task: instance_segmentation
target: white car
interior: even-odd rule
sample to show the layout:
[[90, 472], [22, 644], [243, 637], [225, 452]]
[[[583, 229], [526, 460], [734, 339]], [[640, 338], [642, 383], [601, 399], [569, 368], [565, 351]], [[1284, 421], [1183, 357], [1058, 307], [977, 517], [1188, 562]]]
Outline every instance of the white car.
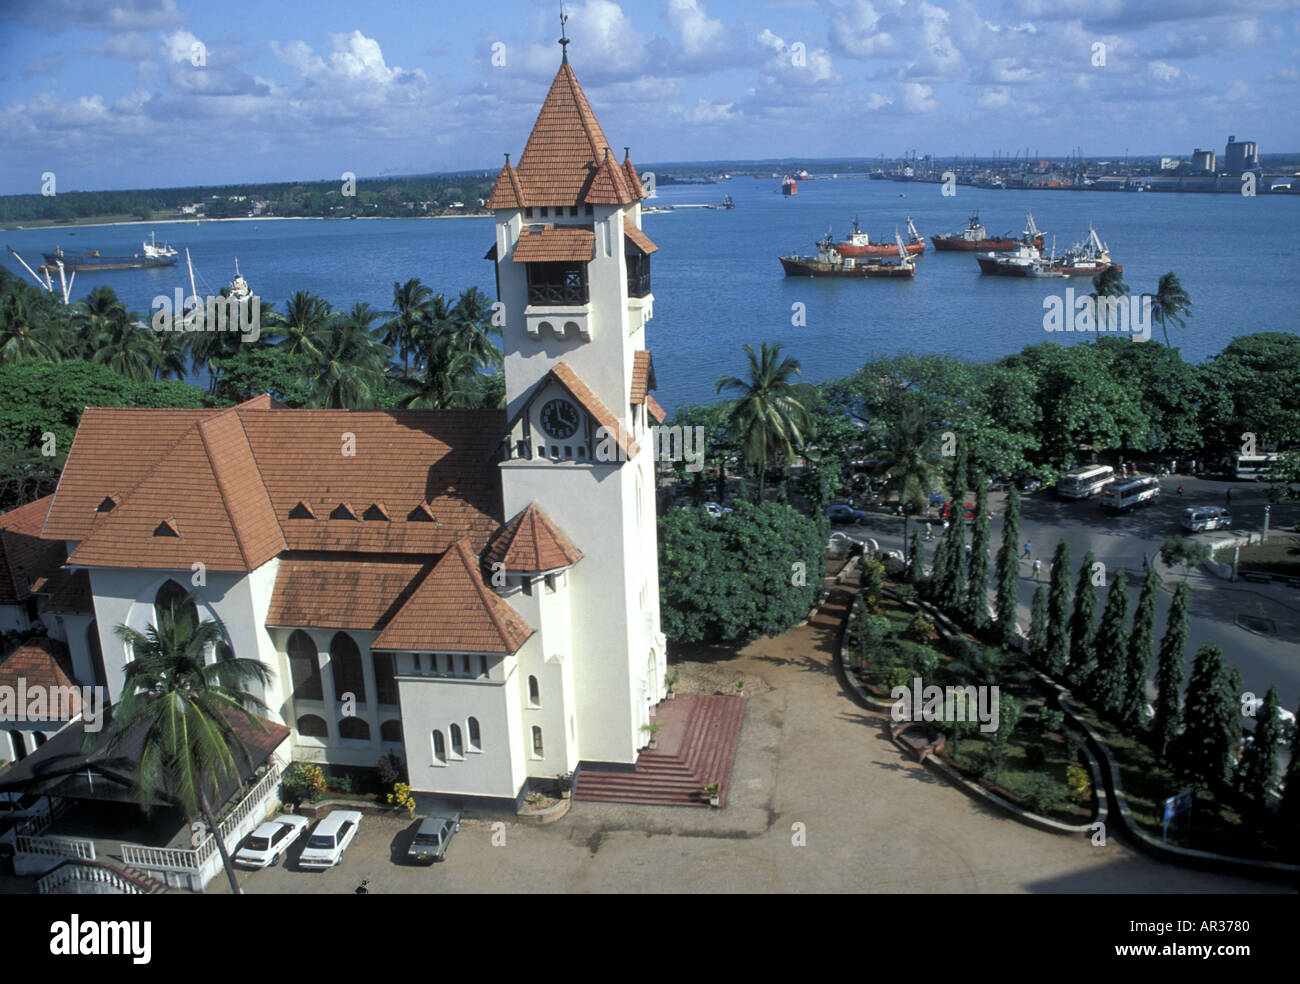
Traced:
[[356, 834], [362, 815], [359, 811], [333, 811], [319, 822], [310, 837], [299, 859], [299, 867], [307, 869], [328, 869], [340, 863], [344, 852]]
[[308, 826], [308, 821], [305, 817], [287, 814], [261, 824], [247, 839], [233, 859], [237, 865], [256, 868], [262, 868], [278, 864], [290, 845], [294, 843]]
[[[1294, 734], [1297, 722], [1296, 715], [1291, 711], [1283, 707], [1278, 707], [1278, 715], [1282, 728], [1282, 734], [1279, 739], [1279, 744], [1286, 744], [1290, 742], [1290, 735]], [[1264, 697], [1254, 696], [1243, 703], [1243, 711], [1249, 706], [1251, 716], [1256, 716], [1263, 706]], [[1248, 736], [1245, 740], [1249, 742], [1251, 740]]]

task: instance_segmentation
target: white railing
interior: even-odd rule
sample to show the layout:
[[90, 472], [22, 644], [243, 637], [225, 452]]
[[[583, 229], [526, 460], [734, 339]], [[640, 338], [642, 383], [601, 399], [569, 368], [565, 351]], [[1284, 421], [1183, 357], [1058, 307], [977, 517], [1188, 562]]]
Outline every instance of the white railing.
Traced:
[[[168, 848], [155, 848], [138, 845], [121, 844], [122, 860], [128, 865], [134, 868], [190, 872], [198, 870], [201, 866], [200, 851]], [[209, 845], [207, 854], [216, 848]]]
[[[64, 894], [59, 891], [67, 885], [74, 883], [97, 883], [111, 886], [123, 894], [148, 894], [154, 890], [141, 880], [132, 878], [101, 862], [92, 864], [81, 864], [71, 863], [60, 867], [37, 880], [38, 894]], [[73, 894], [98, 894], [79, 892]]]
[[[278, 765], [273, 759], [266, 774], [234, 809], [226, 819], [219, 824], [219, 830], [225, 843], [230, 846], [232, 834], [236, 834], [240, 825], [264, 803], [267, 797], [276, 787], [280, 778], [280, 770]], [[257, 811], [256, 815], [259, 820], [261, 815]]]
[[95, 847], [92, 841], [69, 838], [53, 837], [39, 837], [27, 835], [20, 835], [16, 837], [15, 852], [22, 853], [69, 857], [92, 861], [96, 859]]
[[51, 796], [49, 800], [50, 806], [47, 811], [23, 821], [18, 827], [16, 833], [20, 836], [38, 836], [51, 826], [55, 821], [71, 807], [71, 800]]

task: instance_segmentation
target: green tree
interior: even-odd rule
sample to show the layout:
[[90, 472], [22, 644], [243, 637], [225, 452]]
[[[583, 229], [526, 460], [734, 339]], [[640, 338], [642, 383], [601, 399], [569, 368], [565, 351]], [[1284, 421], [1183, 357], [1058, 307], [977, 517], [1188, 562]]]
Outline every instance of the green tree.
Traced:
[[1107, 307], [1100, 299], [1119, 298], [1129, 293], [1129, 286], [1123, 282], [1121, 269], [1110, 265], [1092, 280], [1094, 291], [1091, 296], [1097, 304], [1095, 321], [1099, 341], [1103, 330], [1112, 330], [1113, 326]]
[[319, 339], [337, 317], [329, 302], [308, 291], [296, 291], [290, 297], [283, 315], [273, 311], [269, 317], [264, 317], [269, 329], [263, 336], [269, 341], [285, 347], [287, 354], [304, 357], [310, 364], [321, 364], [322, 356], [319, 346]]
[[1046, 660], [1048, 627], [1048, 589], [1046, 584], [1039, 583], [1035, 589], [1031, 607], [1030, 629], [1028, 641], [1030, 657], [1041, 666]]
[[391, 319], [385, 323], [382, 341], [396, 350], [402, 361], [404, 377], [409, 371], [410, 357], [420, 346], [422, 339], [435, 325], [434, 297], [434, 291], [416, 277], [404, 283], [395, 282], [393, 286], [394, 308]]
[[1166, 629], [1161, 641], [1157, 662], [1155, 713], [1151, 742], [1162, 760], [1167, 761], [1172, 746], [1178, 734], [1182, 720], [1180, 696], [1184, 672], [1185, 651], [1188, 637], [1188, 612], [1190, 600], [1190, 589], [1184, 581], [1176, 586], [1166, 621]]
[[1096, 644], [1096, 669], [1090, 682], [1089, 691], [1090, 699], [1107, 717], [1118, 718], [1124, 705], [1128, 635], [1127, 626], [1128, 608], [1127, 577], [1124, 568], [1119, 568], [1110, 584], [1098, 629]]
[[986, 766], [993, 777], [999, 777], [1006, 761], [1006, 754], [1011, 736], [1018, 724], [1023, 712], [1022, 704], [1009, 693], [1001, 693], [999, 697], [999, 720], [997, 730], [993, 732], [989, 745]]
[[500, 328], [492, 323], [492, 306], [488, 297], [474, 286], [460, 293], [450, 312], [447, 325], [444, 330], [448, 337], [448, 344], [454, 350], [464, 352], [471, 356], [477, 369], [496, 369], [502, 365], [502, 353], [491, 336], [500, 334]]
[[1165, 540], [1160, 549], [1159, 554], [1161, 561], [1168, 566], [1182, 565], [1184, 569], [1184, 580], [1186, 580], [1191, 568], [1209, 559], [1212, 552], [1207, 544], [1180, 537], [1170, 537]]
[[1097, 562], [1094, 554], [1089, 550], [1085, 555], [1078, 574], [1070, 625], [1070, 654], [1067, 676], [1072, 686], [1085, 688], [1096, 666], [1096, 613], [1097, 607], [1096, 586], [1093, 580], [1093, 568]]
[[1278, 770], [1277, 747], [1284, 739], [1282, 723], [1280, 718], [1281, 702], [1275, 686], [1270, 686], [1256, 716], [1256, 725], [1252, 739], [1244, 749], [1238, 774], [1242, 793], [1263, 814], [1268, 805], [1270, 797], [1278, 787]]
[[1064, 673], [1069, 663], [1070, 619], [1070, 601], [1069, 584], [1071, 557], [1070, 544], [1062, 539], [1055, 549], [1051, 567], [1047, 615], [1045, 664], [1049, 672], [1056, 674]]
[[[898, 420], [885, 435], [876, 455], [876, 476], [883, 477], [885, 490], [897, 493], [904, 520], [903, 541], [907, 545], [911, 514], [922, 512], [928, 504], [930, 490], [935, 486], [938, 473], [938, 449], [936, 445], [937, 430], [933, 420], [926, 415], [923, 402], [913, 397], [904, 398]], [[964, 565], [964, 557], [958, 554], [957, 560]]]
[[767, 472], [779, 459], [789, 463], [795, 456], [795, 449], [803, 445], [809, 424], [808, 414], [803, 402], [808, 388], [793, 381], [802, 371], [796, 359], [780, 357], [781, 345], [763, 342], [758, 356], [748, 344], [742, 346], [749, 361], [749, 378], [723, 377], [717, 381], [716, 392], [734, 392], [739, 394], [728, 404], [726, 426], [738, 443], [742, 457], [748, 466], [758, 472], [758, 500], [763, 502]]
[[69, 347], [70, 339], [65, 315], [53, 308], [48, 295], [30, 286], [16, 281], [5, 272], [5, 278], [0, 280], [0, 364], [36, 361], [59, 361]]
[[921, 532], [917, 530], [912, 534], [911, 547], [907, 561], [905, 577], [905, 583], [916, 585], [922, 584], [925, 579], [924, 573], [925, 559], [923, 540]]
[[311, 368], [313, 404], [325, 408], [370, 409], [375, 407], [385, 384], [384, 371], [393, 352], [373, 336], [371, 326], [380, 314], [363, 302], [358, 302], [345, 314], [331, 319], [328, 327], [317, 333], [315, 340], [316, 357]]
[[1192, 304], [1189, 296], [1174, 273], [1168, 272], [1160, 277], [1156, 293], [1152, 302], [1152, 315], [1161, 326], [1167, 348], [1169, 344], [1167, 328], [1170, 322], [1181, 329], [1185, 324], [1183, 314], [1189, 315]]
[[987, 628], [989, 622], [988, 609], [988, 596], [990, 540], [988, 510], [988, 477], [978, 473], [975, 477], [976, 498], [972, 531], [966, 603], [966, 612], [971, 628], [978, 633]]
[[943, 604], [942, 600], [955, 582], [956, 573], [953, 569], [958, 562], [958, 555], [961, 549], [957, 542], [957, 538], [952, 535], [954, 528], [950, 528], [940, 539], [935, 549], [928, 593], [929, 599], [938, 604]]
[[219, 404], [233, 404], [243, 402], [257, 395], [268, 393], [289, 407], [305, 407], [311, 402], [312, 381], [303, 372], [302, 359], [278, 345], [242, 345], [233, 355], [216, 363], [214, 398]]
[[933, 599], [937, 605], [954, 616], [961, 614], [965, 600], [964, 586], [965, 576], [965, 539], [963, 526], [954, 522], [945, 534], [941, 545], [945, 550], [942, 568], [936, 567]]
[[996, 610], [1000, 644], [1006, 648], [1013, 648], [1017, 642], [1016, 620], [1019, 592], [1019, 533], [1020, 499], [1018, 490], [1013, 486], [1008, 493], [1003, 525], [1002, 538], [996, 561], [998, 580], [996, 599]]
[[1146, 686], [1150, 671], [1154, 638], [1157, 599], [1160, 582], [1158, 573], [1153, 565], [1148, 567], [1142, 584], [1129, 638], [1125, 674], [1124, 698], [1120, 710], [1121, 717], [1126, 726], [1135, 732], [1145, 727], [1147, 702]]
[[215, 814], [221, 805], [220, 790], [239, 785], [239, 759], [251, 767], [251, 758], [235, 727], [241, 721], [265, 731], [257, 712], [265, 707], [247, 688], [252, 684], [268, 685], [272, 675], [258, 659], [233, 658], [206, 664], [206, 653], [223, 641], [220, 627], [210, 619], [198, 623], [180, 613], [194, 603], [192, 597], [174, 603], [144, 634], [120, 624], [115, 631], [133, 655], [126, 667], [122, 694], [104, 737], [108, 756], [120, 751], [142, 728], [144, 735], [132, 783], [142, 809], [150, 812], [160, 790], [167, 787], [189, 817], [200, 817], [213, 833], [233, 894], [241, 893]]
[[1222, 649], [1211, 643], [1204, 643], [1195, 656], [1183, 711], [1185, 726], [1173, 745], [1174, 764], [1179, 773], [1202, 789], [1221, 790], [1231, 777], [1237, 744], [1232, 737], [1235, 728], [1239, 734], [1237, 697], [1232, 690]]

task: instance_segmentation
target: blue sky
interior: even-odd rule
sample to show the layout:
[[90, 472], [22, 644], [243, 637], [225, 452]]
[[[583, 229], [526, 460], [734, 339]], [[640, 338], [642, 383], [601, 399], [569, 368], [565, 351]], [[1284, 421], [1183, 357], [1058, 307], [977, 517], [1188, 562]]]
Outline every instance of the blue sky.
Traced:
[[[1228, 135], [1259, 141], [1261, 152], [1300, 150], [1300, 0], [622, 0], [568, 3], [571, 60], [610, 140], [642, 162], [731, 158], [981, 154], [1020, 147], [1060, 156], [1079, 146], [1088, 156], [1153, 153], [1187, 156], [1196, 145], [1221, 151]], [[523, 0], [333, 2], [329, 0], [0, 0], [0, 193], [38, 192], [43, 171], [55, 172], [60, 190], [337, 178], [345, 170], [363, 176], [498, 167], [503, 152], [519, 153], [558, 60], [558, 3]]]

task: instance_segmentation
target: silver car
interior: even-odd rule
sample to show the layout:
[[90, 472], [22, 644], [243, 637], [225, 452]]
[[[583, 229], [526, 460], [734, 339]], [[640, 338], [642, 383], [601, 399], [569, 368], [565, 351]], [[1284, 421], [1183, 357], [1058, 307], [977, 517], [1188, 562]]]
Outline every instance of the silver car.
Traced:
[[423, 820], [418, 828], [408, 851], [408, 858], [414, 863], [431, 863], [444, 861], [448, 844], [453, 836], [460, 828], [459, 813], [432, 816]]
[[1225, 508], [1213, 506], [1191, 507], [1183, 511], [1182, 524], [1184, 529], [1193, 532], [1200, 532], [1231, 527], [1232, 523], [1232, 515]]

